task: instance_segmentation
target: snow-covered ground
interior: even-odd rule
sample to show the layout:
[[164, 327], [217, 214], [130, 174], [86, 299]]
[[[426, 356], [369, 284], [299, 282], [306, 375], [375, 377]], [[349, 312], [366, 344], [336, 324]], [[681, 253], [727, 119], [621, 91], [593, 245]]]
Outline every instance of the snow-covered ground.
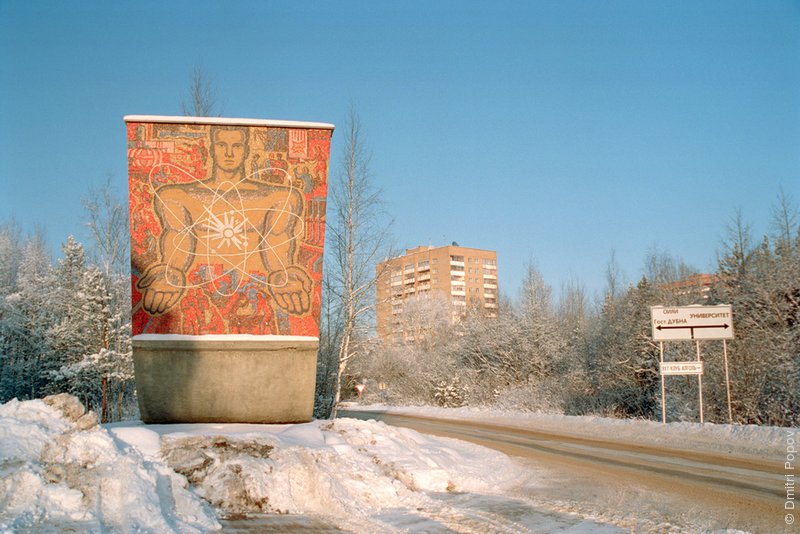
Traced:
[[364, 406], [350, 403], [349, 408], [356, 410], [371, 411], [486, 422], [510, 427], [527, 428], [598, 440], [655, 446], [672, 449], [699, 452], [721, 453], [741, 457], [785, 459], [787, 429], [767, 426], [679, 422], [663, 423], [638, 419], [614, 419], [595, 416], [571, 416], [552, 414], [497, 410], [478, 408], [394, 407], [375, 404]]
[[[509, 495], [507, 490], [529, 482], [534, 475], [521, 469], [517, 461], [498, 452], [457, 440], [432, 437], [373, 421], [342, 419], [294, 425], [145, 425], [134, 422], [99, 426], [74, 398], [65, 395], [32, 401], [10, 401], [0, 407], [0, 532], [39, 531], [144, 532], [204, 532], [222, 529], [221, 518], [258, 514], [301, 514], [348, 531], [429, 532], [619, 532], [618, 527], [592, 519], [590, 514], [572, 514], [539, 508]], [[573, 425], [575, 432], [654, 440], [676, 439], [685, 445], [687, 433], [710, 447], [732, 447], [744, 454], [759, 455], [781, 446], [780, 430], [710, 425], [701, 428], [681, 427], [671, 439], [672, 431], [642, 422], [611, 421], [599, 418], [574, 418], [447, 410], [447, 416], [491, 419], [508, 418], [504, 422], [553, 424], [562, 430]], [[435, 409], [416, 409], [417, 413], [436, 415]]]

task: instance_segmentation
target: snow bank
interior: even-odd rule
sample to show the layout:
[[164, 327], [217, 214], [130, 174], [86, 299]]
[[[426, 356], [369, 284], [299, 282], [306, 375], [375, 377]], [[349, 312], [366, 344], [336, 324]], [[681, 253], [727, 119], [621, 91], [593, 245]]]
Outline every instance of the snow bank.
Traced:
[[148, 462], [133, 448], [122, 449], [109, 432], [97, 425], [94, 413], [86, 414], [82, 405], [72, 396], [59, 395], [48, 399], [21, 402], [14, 400], [0, 406], [0, 532], [12, 532], [22, 529], [62, 531], [177, 532], [204, 532], [221, 528], [212, 510], [186, 488], [186, 480], [161, 464]]
[[636, 419], [617, 419], [595, 416], [569, 416], [556, 414], [534, 413], [475, 408], [397, 407], [378, 405], [363, 406], [352, 404], [347, 407], [354, 410], [416, 415], [443, 419], [466, 420], [541, 431], [547, 431], [589, 439], [645, 445], [696, 452], [724, 453], [742, 457], [769, 458], [780, 458], [785, 455], [785, 428], [765, 426], [678, 422], [664, 424], [648, 420]]
[[164, 463], [189, 480], [197, 493], [228, 516], [257, 513], [306, 514], [332, 518], [337, 524], [354, 528], [389, 528], [377, 519], [382, 511], [393, 509], [416, 509], [430, 504], [429, 492], [498, 492], [518, 481], [519, 471], [507, 456], [469, 443], [425, 436], [410, 430], [391, 427], [372, 421], [339, 419], [294, 425], [187, 425], [115, 426], [110, 429], [119, 439], [147, 454], [153, 454], [155, 442], [159, 440]]
[[396, 531], [390, 519], [399, 511], [442, 510], [437, 494], [473, 493], [496, 494], [519, 482], [519, 469], [509, 457], [488, 449], [460, 441], [426, 436], [411, 430], [391, 427], [379, 422], [342, 419], [294, 425], [145, 425], [137, 421], [99, 427], [93, 414], [86, 414], [76, 398], [66, 395], [33, 401], [12, 401], [0, 407], [0, 532], [12, 532], [20, 529], [133, 532], [202, 532], [221, 529], [216, 515], [233, 517], [258, 513], [301, 514], [328, 518], [340, 526], [355, 530]]

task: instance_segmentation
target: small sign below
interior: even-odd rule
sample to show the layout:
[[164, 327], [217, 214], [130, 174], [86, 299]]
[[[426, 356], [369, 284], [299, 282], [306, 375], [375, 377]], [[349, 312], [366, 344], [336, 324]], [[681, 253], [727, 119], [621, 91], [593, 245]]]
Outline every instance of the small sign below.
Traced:
[[661, 375], [703, 375], [703, 362], [699, 361], [689, 361], [687, 362], [665, 362], [661, 363]]
[[710, 340], [733, 339], [733, 326], [732, 309], [730, 305], [724, 305], [708, 306], [697, 305], [693, 306], [674, 307], [658, 306], [651, 307], [652, 337], [653, 341], [690, 340]]

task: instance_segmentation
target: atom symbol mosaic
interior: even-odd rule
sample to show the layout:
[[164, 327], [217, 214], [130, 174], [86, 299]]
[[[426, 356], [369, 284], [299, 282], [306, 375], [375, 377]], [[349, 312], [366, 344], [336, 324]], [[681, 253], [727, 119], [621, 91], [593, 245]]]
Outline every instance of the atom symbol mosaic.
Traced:
[[[167, 168], [188, 178], [186, 182], [171, 186], [191, 188], [209, 199], [203, 210], [202, 216], [179, 227], [171, 229], [175, 232], [168, 247], [169, 255], [162, 259], [167, 266], [179, 264], [178, 256], [190, 258], [193, 265], [223, 263], [222, 273], [214, 277], [208, 269], [207, 278], [193, 283], [188, 280], [179, 283], [165, 270], [164, 275], [170, 286], [182, 290], [199, 287], [225, 278], [226, 284], [215, 284], [217, 293], [228, 297], [255, 281], [269, 287], [282, 287], [289, 278], [283, 248], [292, 245], [301, 237], [303, 225], [301, 216], [292, 210], [291, 198], [300, 192], [294, 188], [287, 172], [280, 169], [285, 175], [286, 185], [277, 186], [254, 179], [260, 172], [248, 175], [240, 182], [223, 181], [213, 188], [176, 165], [162, 164], [151, 169], [149, 180], [155, 201], [164, 211], [164, 216], [172, 221], [184, 221], [187, 217], [181, 205], [173, 199], [164, 198], [164, 188], [158, 187], [158, 179]], [[247, 191], [240, 188], [242, 184], [260, 187], [270, 192], [267, 205], [254, 206], [245, 199]], [[263, 258], [269, 258], [269, 272], [282, 272], [283, 276], [270, 276], [270, 280], [281, 280], [281, 283], [270, 283], [261, 276], [251, 276], [253, 264], [264, 264]], [[286, 238], [277, 241], [275, 229], [279, 225], [291, 229], [290, 235], [276, 233]], [[271, 220], [271, 225], [267, 227], [260, 223]]]

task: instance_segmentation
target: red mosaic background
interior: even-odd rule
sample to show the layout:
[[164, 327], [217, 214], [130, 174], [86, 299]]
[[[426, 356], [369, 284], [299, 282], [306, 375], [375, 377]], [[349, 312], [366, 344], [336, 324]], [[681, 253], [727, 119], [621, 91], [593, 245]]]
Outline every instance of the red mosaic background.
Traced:
[[322, 266], [331, 130], [293, 128], [128, 122], [127, 126], [131, 237], [133, 334], [234, 334], [318, 336], [321, 299]]

